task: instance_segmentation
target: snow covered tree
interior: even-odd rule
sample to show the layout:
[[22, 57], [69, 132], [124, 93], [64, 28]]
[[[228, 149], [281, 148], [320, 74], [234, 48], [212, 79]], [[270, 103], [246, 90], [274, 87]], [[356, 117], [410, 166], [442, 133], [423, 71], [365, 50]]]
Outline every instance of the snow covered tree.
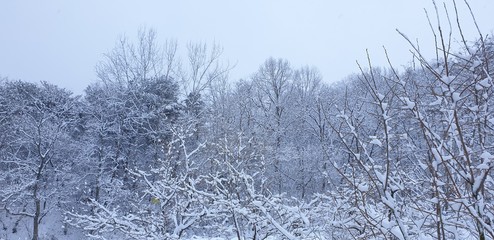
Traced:
[[332, 130], [339, 136], [340, 149], [335, 149], [348, 156], [348, 162], [332, 164], [342, 177], [342, 184], [329, 195], [345, 200], [336, 202], [351, 220], [339, 225], [356, 238], [376, 238], [420, 239], [424, 238], [443, 239], [463, 239], [467, 238], [490, 239], [494, 237], [492, 231], [492, 208], [488, 199], [492, 199], [491, 150], [491, 115], [492, 74], [489, 60], [492, 56], [491, 39], [485, 39], [481, 34], [477, 44], [466, 44], [462, 52], [452, 53], [446, 36], [438, 22], [438, 57], [435, 62], [426, 60], [418, 48], [409, 41], [414, 51], [414, 56], [420, 64], [419, 70], [411, 68], [400, 74], [392, 65], [390, 71], [378, 71], [369, 64], [369, 70], [363, 70], [358, 77], [359, 82], [369, 95], [351, 93], [345, 98], [364, 108], [356, 108], [346, 104], [338, 109], [338, 121], [331, 123]]
[[179, 116], [181, 107], [178, 103], [179, 88], [175, 80], [178, 69], [178, 64], [175, 59], [176, 43], [168, 42], [162, 47], [158, 45], [155, 32], [151, 30], [147, 31], [141, 29], [135, 43], [124, 37], [111, 52], [105, 55], [105, 59], [97, 65], [97, 72], [100, 82], [91, 85], [86, 89], [85, 108], [82, 114], [84, 119], [84, 157], [80, 160], [87, 163], [78, 170], [85, 173], [83, 182], [79, 187], [80, 202], [72, 213], [83, 216], [97, 216], [100, 212], [98, 206], [111, 209], [121, 206], [121, 211], [130, 212], [139, 211], [138, 198], [144, 189], [145, 183], [143, 179], [132, 173], [133, 169], [149, 170], [160, 165], [159, 159], [163, 159], [162, 145], [168, 143], [173, 135], [171, 129], [173, 124]]
[[1, 118], [3, 123], [2, 152], [0, 160], [0, 182], [3, 187], [0, 191], [1, 205], [1, 211], [5, 211], [9, 217], [15, 216], [32, 218], [32, 239], [38, 239], [40, 224], [44, 217], [53, 209], [61, 210], [61, 203], [64, 199], [63, 194], [70, 195], [65, 189], [72, 187], [70, 178], [72, 167], [76, 164], [70, 160], [77, 157], [76, 144], [71, 135], [76, 128], [77, 112], [75, 111], [77, 104], [77, 99], [72, 97], [71, 93], [44, 82], [40, 85], [18, 81], [3, 83], [0, 89], [2, 97], [2, 107]]

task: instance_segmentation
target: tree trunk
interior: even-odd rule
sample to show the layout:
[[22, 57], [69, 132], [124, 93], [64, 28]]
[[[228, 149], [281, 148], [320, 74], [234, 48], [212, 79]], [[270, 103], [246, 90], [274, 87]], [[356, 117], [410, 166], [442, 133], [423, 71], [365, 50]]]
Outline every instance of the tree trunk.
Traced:
[[33, 240], [38, 240], [39, 232], [39, 227], [40, 209], [40, 200], [36, 198], [35, 201], [35, 212], [33, 220]]

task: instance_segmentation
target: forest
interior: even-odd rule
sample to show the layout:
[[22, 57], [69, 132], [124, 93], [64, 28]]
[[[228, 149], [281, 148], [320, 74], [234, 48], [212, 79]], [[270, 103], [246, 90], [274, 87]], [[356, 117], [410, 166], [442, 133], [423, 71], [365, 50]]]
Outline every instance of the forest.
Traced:
[[493, 108], [494, 39], [480, 32], [477, 39], [465, 39], [457, 15], [450, 11], [449, 26], [430, 20], [436, 46], [435, 59], [426, 59], [419, 46], [404, 33], [398, 32], [409, 45], [414, 59], [404, 68], [396, 68], [388, 57], [389, 66], [373, 67], [370, 53], [366, 63], [357, 63], [360, 71], [337, 83], [327, 84], [315, 66], [294, 67], [284, 58], [267, 58], [252, 75], [237, 81], [228, 77], [231, 68], [222, 57], [222, 47], [215, 44], [190, 43], [185, 46], [186, 57], [178, 58], [179, 43], [173, 41], [159, 42], [153, 29], [141, 29], [135, 39], [124, 37], [95, 65], [98, 82], [88, 86], [82, 96], [76, 96], [69, 91], [47, 82], [35, 83], [4, 78], [0, 82], [0, 239], [196, 239], [200, 237], [243, 240], [274, 239], [494, 239], [494, 181], [492, 171], [494, 164], [494, 113]]

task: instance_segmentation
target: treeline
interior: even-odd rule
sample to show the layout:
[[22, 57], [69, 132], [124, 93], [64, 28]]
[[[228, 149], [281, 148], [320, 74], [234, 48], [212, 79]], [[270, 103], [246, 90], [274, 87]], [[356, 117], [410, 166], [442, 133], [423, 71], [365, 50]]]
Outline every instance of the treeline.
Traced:
[[[59, 213], [66, 233], [78, 230], [95, 239], [180, 239], [196, 235], [250, 239], [393, 239], [494, 239], [493, 162], [494, 113], [492, 109], [494, 41], [481, 35], [478, 41], [463, 44], [456, 52], [440, 48], [437, 60], [430, 61], [413, 45], [415, 63], [400, 72], [391, 65], [386, 68], [372, 68], [371, 61], [356, 74], [337, 84], [326, 85], [315, 67], [294, 68], [284, 59], [269, 58], [247, 79], [229, 85], [228, 72], [231, 68], [221, 61], [221, 47], [201, 44], [188, 44], [186, 61], [179, 61], [177, 55], [178, 45], [172, 41], [159, 46], [154, 31], [141, 31], [135, 43], [124, 38], [97, 66], [98, 82], [87, 87], [84, 96], [80, 97], [48, 83], [36, 84], [5, 79], [0, 84], [0, 206], [3, 237], [15, 236], [22, 223], [27, 226], [33, 239], [38, 239], [48, 216]], [[438, 32], [438, 43], [447, 43], [448, 39]]]

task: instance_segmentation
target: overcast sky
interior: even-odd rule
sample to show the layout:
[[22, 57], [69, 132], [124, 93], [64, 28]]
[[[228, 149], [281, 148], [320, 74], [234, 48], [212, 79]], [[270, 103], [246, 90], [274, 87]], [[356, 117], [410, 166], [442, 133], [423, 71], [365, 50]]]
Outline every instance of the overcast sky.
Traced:
[[[342, 0], [338, 1], [326, 0], [252, 0], [248, 1], [208, 0], [157, 1], [91, 0], [79, 1], [55, 0], [5, 0], [0, 2], [0, 76], [35, 82], [45, 80], [80, 94], [88, 84], [97, 80], [93, 69], [104, 53], [112, 49], [121, 34], [134, 37], [140, 27], [154, 28], [160, 40], [175, 39], [183, 49], [188, 42], [218, 42], [224, 49], [223, 59], [237, 65], [231, 74], [231, 79], [248, 78], [269, 56], [285, 58], [295, 67], [310, 65], [318, 67], [326, 82], [335, 82], [358, 70], [355, 60], [365, 61], [365, 50], [369, 49], [375, 65], [385, 65], [382, 46], [386, 46], [395, 65], [405, 65], [411, 58], [408, 44], [395, 32], [396, 27], [413, 39], [418, 39], [423, 50], [433, 52], [434, 42], [424, 12], [425, 7], [431, 14], [434, 10], [431, 0]], [[484, 33], [490, 34], [493, 28], [494, 0], [471, 0], [471, 4], [480, 27]], [[476, 38], [475, 30], [464, 3], [457, 0], [467, 38], [472, 40]], [[449, 15], [454, 16], [452, 7]], [[437, 1], [441, 8], [443, 1]], [[451, 8], [452, 1], [446, 1]]]

